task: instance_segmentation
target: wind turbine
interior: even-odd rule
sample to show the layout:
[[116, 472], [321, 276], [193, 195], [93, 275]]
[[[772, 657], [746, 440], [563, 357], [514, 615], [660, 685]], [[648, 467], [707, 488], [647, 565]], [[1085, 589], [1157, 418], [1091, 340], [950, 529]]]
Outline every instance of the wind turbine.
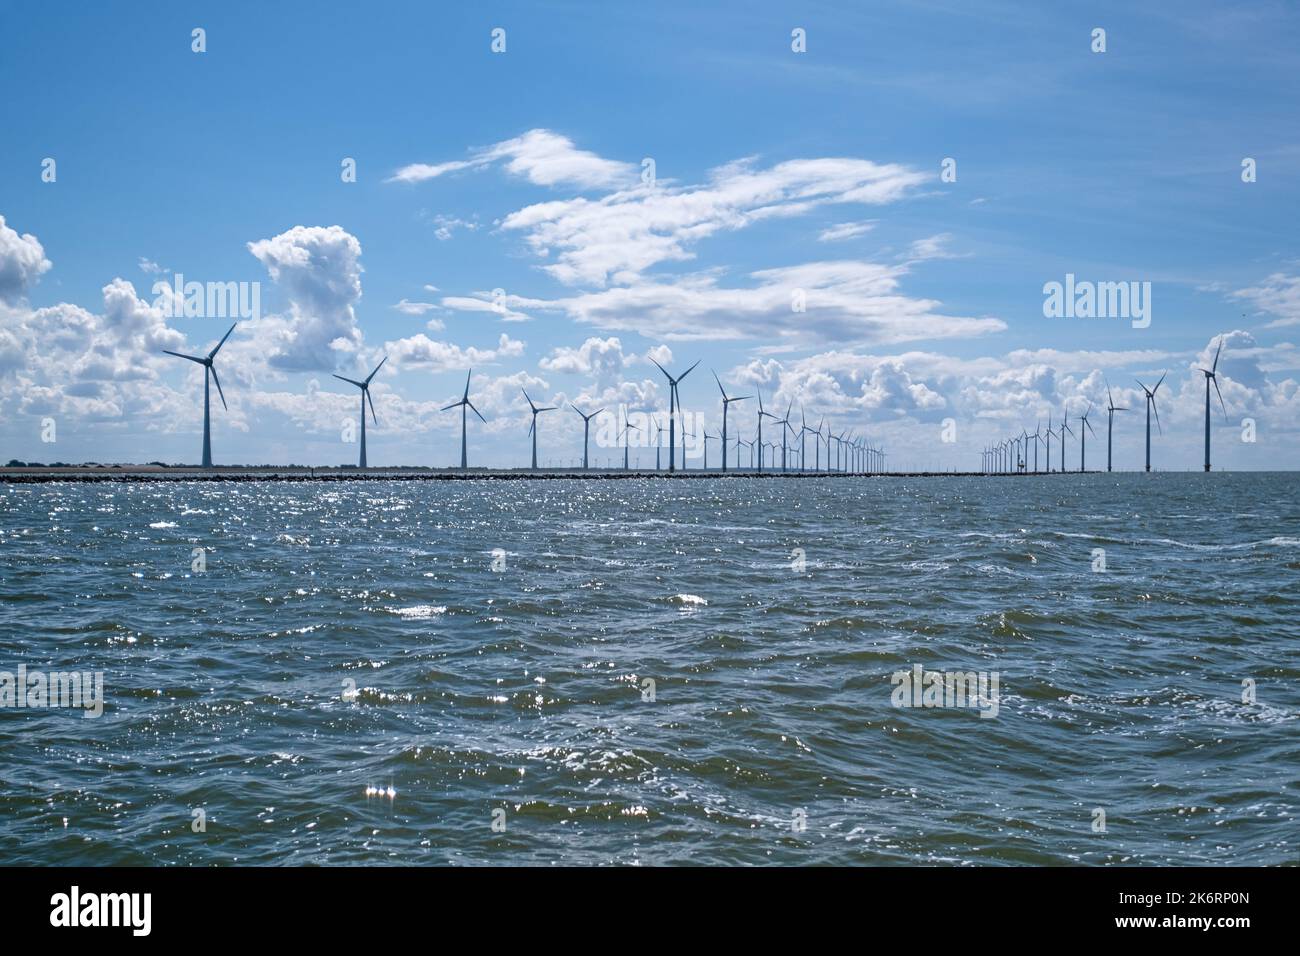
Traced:
[[1139, 385], [1144, 391], [1146, 398], [1146, 456], [1145, 469], [1149, 473], [1151, 469], [1151, 441], [1150, 432], [1151, 416], [1154, 408], [1158, 430], [1162, 435], [1162, 431], [1155, 400], [1155, 395], [1167, 374], [1166, 371], [1161, 377], [1154, 388], [1148, 389], [1141, 381], [1137, 380]]
[[1095, 432], [1089, 422], [1088, 417], [1093, 406], [1091, 401], [1088, 407], [1081, 419], [1081, 430], [1079, 434], [1081, 445], [1081, 460], [1080, 473], [1086, 473], [1086, 432], [1092, 432], [1095, 438]]
[[202, 468], [212, 468], [210, 433], [210, 401], [209, 374], [216, 383], [223, 405], [223, 409], [228, 409], [213, 362], [216, 355], [234, 330], [236, 323], [232, 325], [215, 347], [206, 356], [200, 357], [167, 350], [162, 350], [167, 354], [187, 359], [205, 367], [203, 446], [202, 453]]
[[1049, 475], [1052, 471], [1051, 466], [1051, 458], [1050, 443], [1053, 436], [1053, 430], [1051, 414], [1049, 410], [1049, 423], [1045, 438], [1046, 464], [1046, 471]]
[[1227, 422], [1226, 408], [1217, 381], [1217, 364], [1223, 345], [1223, 339], [1221, 335], [1211, 370], [1200, 369], [1205, 376], [1205, 451], [1204, 470], [1208, 473], [1211, 469], [1210, 451], [1211, 445], [1210, 385], [1213, 380], [1215, 390], [1219, 397], [1225, 418]]
[[1066, 470], [1065, 465], [1065, 436], [1067, 432], [1073, 435], [1073, 431], [1068, 427], [1068, 401], [1063, 409], [1063, 415], [1062, 428], [1060, 438], [1061, 448], [1060, 446], [1061, 473], [1064, 474]]
[[651, 425], [656, 429], [656, 434], [655, 438], [656, 444], [656, 470], [661, 470], [661, 455], [663, 427], [657, 423], [656, 419], [652, 416], [650, 420]]
[[781, 426], [781, 432], [782, 440], [781, 449], [782, 453], [781, 464], [782, 473], [787, 471], [787, 429], [790, 429], [789, 416], [792, 409], [792, 400], [787, 408], [787, 412], [785, 417], [774, 422]]
[[[725, 391], [715, 371], [714, 376], [722, 395], [723, 408], [721, 437], [722, 457], [722, 470], [726, 472], [727, 468], [726, 460], [728, 408], [732, 402], [747, 400], [750, 396], [729, 397]], [[739, 446], [737, 446], [737, 467], [739, 467]]]
[[670, 454], [669, 471], [675, 470], [675, 413], [679, 402], [678, 389], [679, 383], [699, 364], [698, 360], [683, 373], [676, 378], [670, 375], [654, 358], [650, 359], [668, 379], [670, 386], [670, 412], [669, 416]]
[[[806, 434], [810, 432], [816, 433], [814, 430], [808, 427], [804, 409], [801, 404], [800, 452], [800, 471], [807, 471], [806, 460]], [[818, 458], [819, 456], [819, 444], [818, 446]]]
[[387, 359], [386, 355], [370, 374], [362, 381], [353, 380], [337, 374], [332, 376], [361, 388], [361, 426], [359, 468], [367, 468], [365, 412], [367, 400], [370, 400], [370, 409], [376, 425], [377, 418], [369, 390], [370, 383]]
[[765, 446], [762, 441], [762, 421], [765, 416], [776, 420], [775, 415], [766, 411], [763, 406], [761, 395], [761, 388], [757, 388], [758, 407], [757, 430], [758, 456], [758, 471], [761, 472], [763, 467], [763, 450]]
[[[702, 428], [704, 446], [703, 451], [703, 469], [707, 471], [708, 465], [707, 459], [708, 441], [712, 438], [718, 438], [721, 436], [715, 435], [710, 435], [706, 426], [701, 426]], [[725, 466], [725, 445], [723, 445], [722, 458]]]
[[440, 410], [447, 410], [457, 407], [462, 407], [462, 421], [461, 470], [467, 470], [467, 409], [473, 409], [478, 417], [486, 424], [486, 420], [469, 399], [469, 386], [472, 369], [468, 373], [463, 398], [459, 401], [445, 406]]
[[1108, 404], [1108, 445], [1107, 468], [1108, 472], [1112, 471], [1112, 447], [1113, 425], [1113, 418], [1115, 411], [1128, 410], [1124, 407], [1113, 406], [1113, 398], [1107, 382]]
[[623, 437], [624, 441], [624, 471], [629, 470], [629, 432], [631, 428], [640, 431], [639, 426], [633, 425], [628, 418], [625, 409], [624, 413], [625, 419], [625, 424], [621, 434], [619, 437]]
[[546, 407], [540, 407], [535, 405], [527, 394], [526, 390], [521, 389], [530, 406], [532, 415], [532, 421], [530, 425], [529, 433], [532, 439], [532, 470], [537, 470], [538, 466], [537, 461], [537, 436], [536, 421], [538, 414], [547, 411], [556, 409], [556, 406]]
[[585, 413], [571, 402], [571, 407], [584, 419], [584, 438], [583, 469], [588, 470], [588, 449], [589, 425], [591, 419], [605, 410], [603, 407], [595, 412], [588, 414]]
[[1034, 440], [1034, 472], [1036, 475], [1039, 471], [1039, 457], [1038, 452], [1041, 442], [1041, 421], [1036, 421], [1036, 430], [1031, 436]]

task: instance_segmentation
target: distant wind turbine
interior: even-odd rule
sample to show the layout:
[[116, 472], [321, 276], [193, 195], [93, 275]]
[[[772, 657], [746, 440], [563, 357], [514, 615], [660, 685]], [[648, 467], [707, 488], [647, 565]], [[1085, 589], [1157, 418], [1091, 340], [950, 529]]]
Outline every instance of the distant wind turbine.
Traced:
[[224, 409], [228, 409], [213, 362], [217, 354], [235, 328], [235, 323], [230, 328], [218, 343], [206, 356], [200, 357], [167, 350], [162, 350], [167, 354], [187, 359], [205, 367], [203, 446], [202, 453], [202, 468], [212, 468], [210, 432], [210, 405], [209, 374], [216, 383]]
[[462, 421], [461, 470], [467, 470], [467, 409], [473, 409], [478, 417], [486, 424], [486, 420], [472, 403], [469, 398], [469, 387], [472, 368], [467, 374], [467, 378], [464, 393], [461, 400], [444, 407], [440, 410], [447, 410], [457, 407], [462, 407]]
[[652, 415], [650, 422], [655, 429], [656, 457], [656, 470], [661, 470], [661, 456], [663, 427], [657, 423], [657, 421]]
[[1107, 471], [1112, 471], [1113, 423], [1114, 412], [1128, 409], [1124, 407], [1114, 406], [1111, 391], [1107, 382], [1108, 404], [1108, 426]]
[[[727, 461], [726, 457], [727, 439], [728, 408], [731, 403], [749, 399], [751, 396], [743, 396], [729, 397], [725, 391], [715, 371], [714, 376], [722, 395], [723, 408], [721, 437], [722, 445], [722, 470], [727, 471]], [[737, 467], [739, 467], [739, 445], [737, 451]]]
[[571, 407], [584, 419], [584, 450], [582, 462], [582, 466], [584, 470], [588, 470], [588, 453], [589, 425], [591, 419], [605, 410], [603, 407], [592, 413], [588, 414], [584, 412], [571, 402]]
[[674, 378], [653, 358], [651, 360], [667, 378], [670, 385], [669, 442], [670, 457], [669, 468], [670, 472], [675, 469], [675, 414], [680, 400], [678, 390], [679, 383], [699, 364], [698, 360], [678, 377]]
[[377, 418], [369, 390], [370, 383], [387, 359], [386, 355], [370, 374], [362, 381], [353, 380], [337, 374], [332, 376], [361, 388], [361, 426], [359, 468], [367, 468], [365, 411], [368, 399], [375, 424], [377, 424]]
[[1052, 418], [1049, 410], [1049, 422], [1044, 441], [1045, 445], [1046, 459], [1046, 471], [1049, 475], [1052, 471], [1051, 466], [1051, 456], [1050, 445], [1053, 434]]
[[525, 390], [521, 389], [530, 406], [532, 416], [532, 420], [529, 431], [532, 441], [532, 470], [537, 470], [538, 466], [537, 461], [537, 432], [536, 421], [539, 414], [546, 411], [554, 410], [558, 407], [553, 406], [547, 407], [540, 407], [535, 405]]
[[1095, 432], [1089, 422], [1088, 417], [1093, 406], [1093, 402], [1089, 402], [1088, 408], [1080, 418], [1081, 424], [1081, 430], [1079, 434], [1081, 445], [1081, 456], [1080, 473], [1086, 473], [1086, 432], [1092, 432], [1095, 438]]
[[1063, 409], [1063, 416], [1062, 427], [1060, 437], [1060, 456], [1061, 466], [1060, 470], [1063, 475], [1066, 472], [1065, 459], [1065, 434], [1074, 434], [1068, 425], [1068, 401]]
[[1217, 364], [1223, 345], [1223, 338], [1221, 335], [1211, 370], [1200, 369], [1205, 376], [1205, 449], [1204, 470], [1208, 473], [1211, 469], [1211, 423], [1210, 400], [1210, 385], [1213, 381], [1215, 390], [1220, 400], [1226, 422], [1227, 421], [1226, 408], [1217, 381]]
[[640, 431], [639, 426], [633, 425], [628, 418], [625, 410], [624, 414], [625, 423], [620, 436], [624, 439], [624, 471], [629, 470], [629, 432], [633, 429]]
[[1155, 395], [1166, 376], [1167, 372], [1161, 376], [1154, 388], [1148, 389], [1141, 381], [1137, 380], [1146, 397], [1146, 454], [1145, 469], [1149, 473], [1151, 469], [1151, 438], [1150, 431], [1151, 417], [1154, 409], [1158, 430], [1162, 435], [1162, 430], [1156, 406]]

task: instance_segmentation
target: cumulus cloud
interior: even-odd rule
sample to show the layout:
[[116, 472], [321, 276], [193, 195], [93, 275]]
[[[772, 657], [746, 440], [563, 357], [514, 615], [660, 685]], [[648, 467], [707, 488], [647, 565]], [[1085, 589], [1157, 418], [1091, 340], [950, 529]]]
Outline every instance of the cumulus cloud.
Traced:
[[43, 247], [37, 238], [30, 234], [21, 234], [7, 225], [4, 216], [0, 214], [0, 302], [13, 303], [25, 297], [41, 276], [52, 267], [52, 263], [46, 258]]
[[289, 315], [264, 318], [252, 331], [260, 340], [268, 365], [284, 371], [327, 371], [352, 358], [362, 345], [362, 335], [357, 325], [355, 307], [361, 296], [361, 243], [340, 226], [299, 226], [273, 237], [248, 243], [248, 249], [266, 268], [273, 281], [280, 286], [289, 302]]
[[447, 342], [433, 340], [422, 333], [416, 335], [385, 343], [384, 350], [397, 368], [415, 368], [434, 371], [465, 369], [523, 355], [526, 343], [510, 338], [505, 332], [500, 335], [497, 347], [493, 349], [481, 349], [473, 346], [466, 348]]
[[539, 362], [540, 369], [553, 372], [593, 376], [599, 381], [607, 383], [621, 376], [628, 361], [623, 351], [620, 339], [616, 337], [605, 338], [590, 337], [578, 348], [564, 347], [556, 348]]

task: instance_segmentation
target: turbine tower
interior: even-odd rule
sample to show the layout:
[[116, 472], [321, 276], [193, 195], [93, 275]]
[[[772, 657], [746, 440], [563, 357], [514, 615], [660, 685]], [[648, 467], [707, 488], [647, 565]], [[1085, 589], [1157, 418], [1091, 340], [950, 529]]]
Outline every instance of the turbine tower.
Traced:
[[536, 421], [538, 414], [558, 408], [554, 406], [546, 407], [540, 407], [535, 405], [527, 394], [526, 390], [521, 390], [530, 406], [532, 417], [529, 431], [532, 441], [532, 461], [531, 466], [532, 470], [536, 471], [538, 467], [537, 460], [537, 434]]
[[604, 407], [592, 413], [588, 414], [584, 412], [571, 402], [571, 407], [584, 419], [584, 445], [583, 462], [582, 466], [584, 470], [588, 470], [588, 450], [589, 428], [590, 420], [597, 415], [604, 411]]
[[[749, 399], [751, 396], [743, 396], [729, 397], [725, 391], [715, 371], [714, 376], [722, 395], [723, 409], [721, 438], [722, 446], [722, 470], [727, 471], [726, 451], [727, 447], [727, 434], [728, 410], [730, 403]], [[737, 446], [737, 467], [739, 467], [739, 446]]]
[[204, 412], [202, 467], [212, 468], [210, 432], [210, 398], [209, 375], [216, 383], [224, 409], [228, 410], [213, 362], [214, 358], [235, 328], [235, 323], [230, 328], [214, 348], [206, 356], [200, 357], [166, 350], [162, 350], [167, 354], [187, 359], [205, 367]]
[[1114, 406], [1113, 402], [1113, 398], [1107, 382], [1108, 404], [1108, 439], [1107, 472], [1112, 471], [1112, 448], [1113, 426], [1113, 418], [1115, 411], [1128, 410], [1124, 407]]
[[656, 431], [655, 439], [656, 443], [656, 470], [661, 470], [661, 455], [663, 427], [657, 423], [656, 419], [652, 415], [650, 422]]
[[478, 417], [486, 424], [486, 420], [472, 403], [469, 398], [469, 387], [472, 368], [467, 374], [467, 378], [464, 393], [461, 400], [444, 407], [440, 410], [447, 410], [457, 407], [462, 407], [462, 427], [461, 460], [460, 469], [467, 470], [467, 409], [473, 409]]
[[675, 379], [657, 361], [652, 358], [651, 360], [667, 378], [670, 385], [669, 443], [670, 454], [669, 471], [675, 470], [675, 414], [679, 399], [678, 392], [678, 384], [699, 364], [698, 360], [683, 373]]
[[1217, 365], [1224, 341], [1221, 335], [1211, 370], [1200, 369], [1205, 376], [1205, 449], [1204, 470], [1208, 473], [1211, 469], [1211, 422], [1210, 385], [1213, 381], [1215, 390], [1219, 397], [1225, 418], [1227, 422], [1226, 408], [1217, 381]]
[[387, 359], [386, 355], [370, 374], [362, 381], [353, 380], [334, 373], [334, 377], [354, 385], [361, 389], [361, 423], [360, 446], [359, 468], [365, 469], [367, 465], [365, 412], [368, 399], [372, 416], [377, 425], [377, 418], [369, 390], [370, 383]]
[[1146, 401], [1146, 454], [1145, 469], [1147, 473], [1151, 471], [1151, 443], [1150, 428], [1152, 412], [1154, 409], [1158, 429], [1161, 435], [1162, 431], [1155, 400], [1155, 395], [1167, 374], [1166, 371], [1161, 377], [1154, 388], [1148, 389], [1141, 381], [1137, 380], [1139, 385], [1145, 393]]

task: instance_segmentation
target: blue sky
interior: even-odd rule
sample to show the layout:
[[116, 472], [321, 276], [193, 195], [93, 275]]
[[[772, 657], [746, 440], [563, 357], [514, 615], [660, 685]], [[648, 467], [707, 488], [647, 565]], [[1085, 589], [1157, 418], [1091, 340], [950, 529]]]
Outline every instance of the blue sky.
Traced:
[[[720, 413], [710, 368], [734, 389], [797, 405], [887, 446], [895, 466], [973, 467], [983, 444], [1068, 407], [1072, 418], [1114, 386], [1119, 403], [1138, 407], [1133, 378], [1167, 370], [1157, 467], [1199, 467], [1204, 394], [1196, 366], [1221, 334], [1227, 419], [1215, 417], [1215, 462], [1225, 468], [1297, 467], [1300, 265], [1294, 237], [1300, 166], [1295, 104], [1300, 87], [1300, 21], [1291, 5], [1032, 4], [911, 2], [858, 5], [698, 4], [382, 4], [135, 4], [126, 8], [0, 2], [5, 97], [0, 177], [0, 459], [197, 461], [201, 373], [159, 351], [209, 349], [229, 324], [216, 317], [162, 317], [150, 287], [160, 279], [260, 283], [262, 318], [241, 323], [217, 362], [231, 410], [213, 412], [215, 460], [338, 463], [356, 458], [342, 431], [356, 396], [330, 373], [353, 376], [391, 355], [374, 388], [380, 423], [369, 431], [370, 464], [451, 464], [458, 458], [459, 416], [437, 409], [458, 397], [469, 364], [487, 426], [471, 430], [471, 461], [504, 465], [525, 462], [527, 417], [520, 386], [539, 401], [654, 412], [668, 404], [662, 377], [648, 359], [703, 365], [682, 387], [683, 400], [712, 430]], [[1044, 317], [1043, 286], [1070, 273], [1085, 281], [1151, 283], [1151, 321]], [[568, 410], [544, 419], [541, 458], [567, 461], [581, 452], [581, 419]], [[1140, 465], [1141, 428], [1134, 412], [1116, 430], [1118, 464]], [[340, 180], [343, 158], [356, 159], [357, 182]], [[1241, 442], [1242, 418], [1254, 419], [1258, 441]], [[192, 52], [192, 28], [206, 30], [207, 52]], [[506, 52], [492, 53], [492, 29], [505, 29]], [[806, 30], [806, 53], [791, 51], [793, 29]], [[956, 159], [956, 182], [941, 181], [943, 159]], [[1093, 29], [1106, 30], [1106, 52], [1091, 51]], [[42, 443], [42, 422], [54, 419], [57, 443]], [[1257, 181], [1241, 181], [1245, 157], [1256, 161]], [[956, 442], [939, 441], [944, 419], [954, 421]], [[44, 159], [56, 160], [56, 181], [41, 181]], [[642, 182], [644, 159], [654, 159], [655, 184]], [[803, 290], [806, 312], [790, 310], [792, 291]]]

